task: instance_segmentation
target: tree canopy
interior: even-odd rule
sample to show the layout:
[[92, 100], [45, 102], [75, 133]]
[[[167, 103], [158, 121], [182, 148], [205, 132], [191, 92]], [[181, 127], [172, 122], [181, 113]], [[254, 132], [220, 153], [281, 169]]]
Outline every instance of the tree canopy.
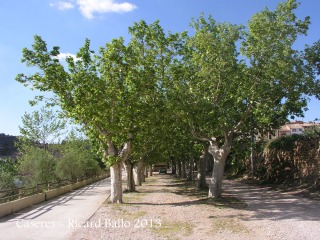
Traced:
[[[225, 162], [235, 138], [247, 132], [253, 125], [257, 129], [271, 129], [285, 122], [288, 116], [302, 116], [303, 110], [307, 105], [308, 96], [317, 94], [319, 85], [314, 68], [318, 66], [318, 59], [313, 50], [318, 48], [318, 43], [302, 51], [294, 50], [294, 43], [299, 36], [307, 33], [310, 18], [298, 19], [294, 12], [299, 5], [295, 0], [287, 0], [272, 11], [267, 8], [251, 18], [246, 26], [218, 22], [211, 17], [202, 16], [192, 20], [191, 25], [196, 33], [192, 35], [187, 32], [165, 34], [158, 21], [149, 25], [144, 21], [136, 22], [128, 29], [131, 37], [127, 44], [123, 38], [114, 39], [99, 50], [97, 55], [90, 47], [90, 40], [86, 40], [84, 45], [77, 54], [77, 58], [67, 57], [67, 68], [58, 60], [59, 46], [48, 51], [46, 42], [36, 35], [32, 50], [24, 49], [22, 61], [29, 66], [35, 66], [39, 71], [31, 75], [18, 74], [17, 80], [35, 89], [54, 92], [56, 102], [69, 117], [84, 125], [88, 136], [100, 146], [110, 165], [115, 167], [114, 176], [122, 176], [115, 164], [133, 155], [137, 159], [155, 152], [161, 156], [169, 157], [173, 153], [179, 151], [184, 153], [195, 142], [192, 138], [210, 143], [209, 151], [215, 159], [215, 166], [210, 191], [212, 196], [218, 197], [221, 192], [221, 184]], [[121, 193], [119, 198], [114, 201], [121, 201]]]

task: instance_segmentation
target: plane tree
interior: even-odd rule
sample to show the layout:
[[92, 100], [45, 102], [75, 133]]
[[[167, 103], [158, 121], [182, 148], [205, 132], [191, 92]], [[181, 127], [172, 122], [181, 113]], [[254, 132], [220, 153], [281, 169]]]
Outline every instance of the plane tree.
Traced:
[[[98, 55], [90, 49], [90, 40], [86, 40], [84, 46], [80, 49], [75, 58], [70, 57], [66, 58], [67, 66], [59, 61], [58, 57], [60, 53], [58, 46], [49, 51], [46, 42], [39, 36], [35, 36], [31, 51], [24, 47], [22, 60], [27, 66], [36, 68], [35, 73], [29, 75], [19, 74], [16, 79], [30, 88], [39, 90], [43, 92], [52, 92], [54, 96], [47, 104], [52, 105], [59, 105], [66, 116], [72, 119], [77, 123], [82, 125], [88, 137], [98, 146], [110, 168], [111, 176], [111, 201], [115, 203], [122, 203], [121, 165], [124, 161], [130, 167], [127, 172], [132, 175], [132, 147], [138, 132], [147, 133], [148, 122], [153, 121], [155, 115], [159, 117], [156, 105], [159, 97], [162, 93], [162, 82], [166, 76], [166, 67], [170, 58], [170, 52], [166, 48], [167, 37], [158, 22], [148, 25], [143, 20], [128, 29], [132, 39], [126, 45], [123, 38], [114, 39], [99, 50]], [[43, 100], [43, 96], [39, 96], [34, 100]], [[129, 188], [135, 185], [129, 182]], [[129, 175], [129, 181], [133, 180]]]
[[294, 43], [299, 36], [307, 33], [310, 18], [298, 19], [293, 11], [299, 6], [294, 0], [289, 0], [281, 4], [273, 11], [266, 9], [254, 15], [250, 20], [247, 27], [226, 23], [219, 23], [211, 17], [206, 18], [202, 15], [198, 19], [194, 19], [191, 24], [195, 31], [194, 35], [185, 37], [185, 48], [182, 52], [180, 66], [179, 64], [173, 69], [175, 78], [175, 89], [178, 90], [181, 98], [183, 117], [188, 119], [191, 131], [195, 138], [209, 143], [208, 151], [214, 157], [214, 167], [209, 186], [209, 197], [220, 197], [225, 164], [235, 138], [248, 131], [250, 124], [253, 119], [256, 126], [261, 128], [274, 127], [286, 121], [288, 116], [302, 115], [308, 99], [307, 95], [313, 95], [315, 88], [315, 76], [309, 72], [308, 63], [303, 60], [304, 53], [294, 49]]

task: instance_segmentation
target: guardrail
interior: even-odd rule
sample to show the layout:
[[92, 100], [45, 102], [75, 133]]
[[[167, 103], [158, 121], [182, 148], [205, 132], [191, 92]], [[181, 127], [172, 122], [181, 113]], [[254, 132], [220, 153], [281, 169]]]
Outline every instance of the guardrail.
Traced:
[[105, 173], [105, 174], [84, 179], [75, 181], [70, 181], [65, 179], [58, 182], [50, 183], [52, 182], [38, 184], [34, 187], [26, 188], [20, 188], [4, 190], [0, 191], [0, 194], [13, 193], [9, 196], [0, 197], [0, 201], [3, 201], [0, 205], [0, 217], [5, 216], [35, 204], [46, 201], [53, 198], [64, 194], [71, 191], [82, 187], [97, 181], [101, 180], [110, 176], [109, 173]]
[[78, 181], [71, 181], [67, 179], [65, 179], [55, 182], [37, 183], [35, 187], [27, 187], [29, 188], [23, 187], [17, 188], [4, 190], [0, 190], [0, 203], [4, 203], [10, 201], [23, 198], [24, 197], [40, 193], [44, 191], [48, 191], [52, 189], [60, 187], [65, 185], [70, 184], [77, 182]]

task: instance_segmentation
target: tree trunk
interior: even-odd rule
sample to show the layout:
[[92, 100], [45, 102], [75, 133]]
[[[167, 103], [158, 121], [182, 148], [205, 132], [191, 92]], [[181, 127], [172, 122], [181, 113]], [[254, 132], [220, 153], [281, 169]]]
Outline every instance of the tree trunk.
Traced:
[[208, 154], [208, 157], [206, 163], [206, 173], [209, 173], [213, 171], [213, 166], [214, 160], [211, 154]]
[[150, 167], [146, 166], [145, 166], [144, 170], [145, 174], [145, 178], [148, 178], [149, 177], [148, 173], [149, 174], [148, 168]]
[[[110, 167], [111, 183], [111, 190], [110, 199], [112, 203], [122, 203], [122, 173], [121, 164], [120, 162], [116, 162]], [[104, 157], [110, 156], [111, 157], [116, 157], [118, 156], [118, 152], [116, 147], [111, 141], [107, 141], [107, 149], [104, 153]]]
[[253, 130], [251, 133], [251, 157], [250, 155], [251, 159], [251, 176], [254, 177], [255, 177], [256, 173], [256, 161], [255, 144], [255, 136]]
[[230, 136], [225, 137], [225, 141], [223, 146], [219, 149], [217, 142], [215, 141], [210, 142], [210, 145], [208, 150], [211, 155], [213, 156], [214, 160], [214, 164], [212, 176], [209, 183], [209, 191], [208, 196], [210, 197], [217, 198], [221, 197], [222, 189], [222, 182], [224, 173], [225, 163], [227, 158], [231, 151], [232, 137], [232, 135], [228, 135]]
[[110, 167], [111, 181], [111, 192], [110, 199], [112, 203], [122, 203], [122, 176], [121, 163], [116, 163]]
[[206, 179], [206, 164], [208, 157], [209, 153], [208, 150], [209, 146], [206, 144], [204, 144], [204, 148], [203, 153], [199, 160], [198, 168], [197, 181], [197, 188], [200, 189], [205, 189], [207, 188]]
[[144, 166], [141, 170], [141, 181], [144, 182], [146, 181], [145, 173], [145, 169]]
[[134, 169], [135, 183], [137, 186], [141, 186], [142, 184], [142, 176], [143, 162], [141, 159], [136, 165]]
[[152, 176], [153, 176], [152, 164], [151, 166], [150, 164], [149, 169], [149, 175]]
[[180, 179], [181, 178], [181, 174], [182, 176], [181, 171], [181, 161], [178, 160], [177, 163], [177, 175]]
[[187, 177], [186, 174], [186, 163], [184, 159], [182, 162], [181, 176], [182, 178], [186, 178]]
[[126, 178], [126, 191], [131, 192], [135, 192], [135, 183], [133, 175], [133, 165], [129, 160], [125, 160], [123, 166], [124, 164], [124, 166], [126, 173], [127, 177]]
[[192, 181], [193, 179], [193, 160], [190, 156], [189, 161], [189, 166], [188, 170], [187, 179], [188, 181]]

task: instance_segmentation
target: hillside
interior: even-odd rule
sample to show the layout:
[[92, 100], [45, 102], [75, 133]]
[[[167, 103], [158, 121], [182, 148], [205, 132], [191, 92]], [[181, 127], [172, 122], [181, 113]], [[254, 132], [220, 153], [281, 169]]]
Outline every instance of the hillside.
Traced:
[[0, 157], [11, 157], [15, 156], [15, 155], [17, 151], [17, 147], [15, 146], [15, 142], [19, 139], [15, 136], [7, 135], [3, 133], [0, 133]]

